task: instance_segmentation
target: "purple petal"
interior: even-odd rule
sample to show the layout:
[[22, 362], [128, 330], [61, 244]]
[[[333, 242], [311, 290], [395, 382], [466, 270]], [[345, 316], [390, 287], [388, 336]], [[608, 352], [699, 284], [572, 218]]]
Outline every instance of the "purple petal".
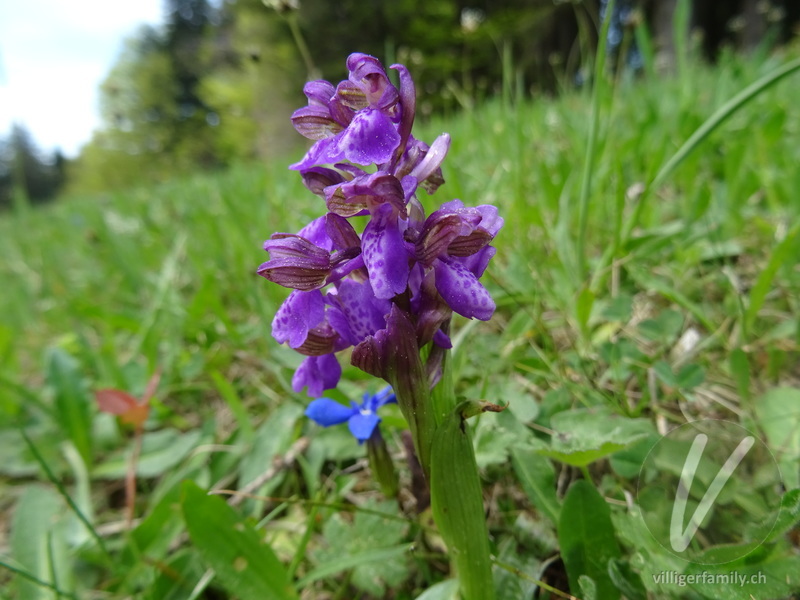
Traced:
[[388, 204], [383, 204], [375, 211], [362, 236], [362, 253], [372, 284], [373, 289], [377, 298], [388, 299], [405, 291], [408, 282], [409, 272], [409, 258], [398, 223], [392, 206]]
[[331, 237], [327, 234], [326, 217], [322, 216], [312, 221], [299, 231], [297, 235], [306, 239], [315, 245], [329, 252], [333, 249], [333, 243]]
[[406, 195], [402, 182], [393, 175], [382, 171], [358, 177], [352, 181], [341, 185], [339, 189], [345, 200], [349, 203], [353, 203], [359, 206], [367, 206], [373, 209], [384, 203], [390, 203], [401, 216], [406, 217]]
[[436, 288], [444, 299], [454, 311], [468, 318], [476, 318], [482, 320], [489, 320], [494, 312], [495, 304], [489, 293], [480, 283], [474, 274], [461, 264], [455, 261], [446, 261], [441, 259], [436, 261], [434, 267], [436, 278]]
[[290, 288], [307, 291], [320, 288], [324, 285], [332, 267], [329, 252], [298, 235], [281, 233], [277, 233], [264, 243], [264, 247], [270, 254], [270, 260], [261, 264], [257, 271], [258, 274], [271, 281]]
[[333, 136], [343, 130], [343, 126], [335, 121], [327, 107], [319, 106], [309, 106], [298, 109], [291, 115], [291, 121], [297, 132], [309, 139], [316, 140], [322, 140]]
[[349, 279], [341, 281], [338, 285], [338, 291], [336, 295], [329, 296], [339, 309], [346, 322], [346, 329], [350, 336], [349, 342], [355, 346], [368, 336], [385, 327], [385, 316], [392, 306], [389, 300], [377, 299], [369, 282], [359, 283]]
[[398, 71], [400, 83], [400, 88], [399, 92], [402, 108], [401, 121], [398, 129], [401, 137], [401, 144], [405, 148], [408, 144], [415, 116], [416, 108], [416, 92], [415, 85], [411, 76], [406, 67], [399, 64], [395, 64], [390, 67]]
[[482, 276], [490, 260], [496, 253], [496, 249], [492, 246], [486, 246], [476, 253], [468, 257], [451, 258], [450, 262], [458, 262], [479, 278]]
[[433, 343], [442, 348], [447, 349], [452, 349], [452, 343], [450, 337], [440, 329], [436, 331], [433, 337]]
[[369, 105], [384, 110], [390, 109], [397, 103], [399, 96], [397, 89], [391, 84], [380, 61], [372, 56], [360, 53], [352, 53], [347, 60], [347, 66], [350, 72], [350, 81], [359, 87], [365, 95]]
[[338, 184], [344, 181], [344, 177], [337, 171], [323, 167], [313, 167], [301, 172], [303, 183], [311, 192], [319, 196], [325, 197], [324, 191], [326, 187]]
[[343, 131], [333, 136], [317, 141], [309, 150], [305, 156], [300, 162], [290, 165], [289, 169], [294, 170], [306, 170], [319, 165], [336, 163], [344, 158], [344, 154], [339, 148], [339, 143], [345, 132]]
[[333, 85], [327, 81], [323, 80], [308, 81], [304, 86], [303, 91], [309, 101], [309, 105], [317, 105], [328, 106], [335, 92], [335, 89]]
[[328, 239], [332, 240], [332, 247], [338, 250], [344, 250], [356, 247], [360, 247], [360, 239], [357, 233], [351, 224], [344, 218], [334, 213], [329, 213], [323, 218], [324, 222], [325, 234]]
[[324, 427], [341, 424], [346, 422], [357, 413], [357, 409], [352, 406], [345, 406], [329, 398], [319, 398], [311, 402], [305, 411], [305, 415], [320, 425]]
[[324, 390], [335, 388], [341, 376], [341, 368], [334, 354], [320, 356], [311, 356], [305, 359], [295, 373], [292, 380], [292, 389], [297, 393], [306, 386], [308, 395], [312, 397], [320, 397]]
[[358, 412], [349, 419], [348, 426], [352, 434], [361, 442], [368, 440], [381, 420], [377, 414], [373, 413], [364, 413]]
[[[379, 110], [367, 108], [357, 113], [350, 124], [338, 139], [337, 151], [339, 156], [343, 156], [351, 162], [362, 165], [379, 164], [387, 162], [392, 156], [400, 141], [400, 136], [389, 118]], [[322, 140], [319, 144], [329, 140]]]
[[289, 347], [296, 348], [304, 343], [308, 335], [309, 330], [317, 326], [324, 319], [324, 302], [320, 290], [306, 291], [295, 290], [287, 298], [276, 313], [272, 323], [272, 335], [280, 343], [289, 342]]

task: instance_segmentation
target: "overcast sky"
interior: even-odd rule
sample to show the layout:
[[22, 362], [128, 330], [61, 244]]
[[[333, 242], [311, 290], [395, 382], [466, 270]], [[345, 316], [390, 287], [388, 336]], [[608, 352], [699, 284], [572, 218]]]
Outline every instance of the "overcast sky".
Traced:
[[116, 60], [125, 37], [134, 33], [142, 23], [158, 24], [163, 21], [162, 0], [134, 0], [121, 2], [110, 0], [0, 0], [0, 137], [7, 137], [13, 122], [23, 123], [43, 150], [51, 151], [58, 147], [68, 156], [75, 156], [81, 145], [89, 140], [92, 130], [99, 126], [98, 107], [98, 87]]

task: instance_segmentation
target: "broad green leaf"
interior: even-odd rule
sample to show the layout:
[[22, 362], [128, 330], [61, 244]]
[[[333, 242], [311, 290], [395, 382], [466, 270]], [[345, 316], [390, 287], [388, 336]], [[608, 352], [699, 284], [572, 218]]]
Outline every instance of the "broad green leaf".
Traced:
[[204, 574], [205, 570], [196, 551], [190, 550], [178, 553], [163, 564], [163, 568], [159, 569], [157, 577], [147, 588], [146, 600], [184, 600], [190, 597], [191, 593]]
[[92, 440], [91, 436], [92, 426], [92, 400], [87, 392], [77, 363], [67, 352], [55, 346], [46, 353], [46, 373], [47, 381], [54, 393], [54, 406], [59, 425], [63, 428], [67, 436], [73, 443], [86, 464], [90, 466], [92, 462]]
[[791, 489], [800, 487], [800, 389], [782, 387], [770, 390], [754, 402], [756, 416], [760, 426], [766, 435], [769, 446], [780, 466], [785, 487]]
[[434, 436], [431, 453], [431, 506], [435, 521], [448, 547], [451, 559], [455, 564], [464, 600], [491, 600], [495, 597], [494, 591], [481, 483], [468, 428], [465, 423], [465, 419], [478, 403], [469, 401], [459, 404], [437, 429]]
[[766, 540], [767, 542], [775, 540], [787, 534], [800, 524], [800, 489], [795, 489], [788, 492], [783, 496], [778, 516], [775, 523]]
[[558, 520], [560, 505], [556, 495], [555, 472], [551, 463], [548, 459], [533, 449], [524, 447], [515, 447], [511, 452], [513, 467], [517, 478], [532, 504], [555, 524]]
[[649, 421], [642, 419], [628, 419], [620, 417], [605, 409], [577, 409], [559, 413], [553, 416], [550, 426], [554, 431], [549, 449], [538, 450], [542, 454], [574, 466], [584, 466], [620, 450], [630, 447], [653, 431], [653, 426]]
[[705, 371], [702, 366], [695, 364], [687, 364], [680, 369], [676, 376], [679, 387], [684, 390], [690, 390], [701, 384], [705, 379]]
[[218, 578], [231, 593], [244, 600], [287, 600], [298, 598], [290, 583], [284, 567], [259, 533], [247, 522], [239, 517], [220, 496], [210, 495], [188, 480], [182, 487], [183, 495], [182, 508], [190, 538], [202, 557], [216, 573]]
[[[25, 488], [15, 506], [11, 522], [10, 547], [13, 558], [17, 566], [40, 580], [56, 586], [65, 591], [71, 590], [73, 586], [73, 566], [70, 561], [65, 537], [64, 506], [58, 495], [50, 489], [36, 484]], [[19, 576], [16, 581], [17, 597], [33, 600], [48, 600], [54, 597], [53, 591]]]
[[603, 498], [591, 484], [584, 480], [577, 480], [569, 489], [563, 503], [558, 526], [558, 535], [562, 558], [566, 568], [570, 583], [570, 589], [577, 590], [584, 588], [580, 584], [580, 576], [589, 576], [596, 586], [597, 598], [604, 600], [612, 600], [621, 596], [608, 574], [608, 566], [609, 560], [620, 558], [620, 550], [616, 539], [608, 505]]
[[[375, 597], [383, 597], [388, 589], [398, 588], [410, 574], [407, 558], [409, 545], [402, 543], [408, 526], [397, 517], [401, 516], [395, 501], [377, 503], [370, 501], [363, 506], [371, 512], [357, 511], [351, 523], [345, 521], [339, 514], [335, 514], [325, 522], [323, 533], [327, 546], [314, 554], [317, 566], [299, 582], [300, 588], [315, 580], [352, 569], [352, 583], [359, 589]], [[375, 512], [386, 514], [385, 518]]]
[[[359, 588], [378, 588], [381, 596], [386, 590], [381, 577], [389, 576], [393, 580], [392, 567], [410, 551], [412, 544], [401, 544], [395, 546], [365, 550], [352, 554], [344, 554], [339, 552], [337, 558], [325, 563], [314, 569], [298, 582], [298, 586], [302, 588], [315, 581], [351, 569], [360, 569], [369, 568], [370, 573], [378, 576], [378, 580], [371, 580], [367, 578], [362, 578]], [[407, 576], [407, 569], [404, 569], [403, 577], [399, 583]]]

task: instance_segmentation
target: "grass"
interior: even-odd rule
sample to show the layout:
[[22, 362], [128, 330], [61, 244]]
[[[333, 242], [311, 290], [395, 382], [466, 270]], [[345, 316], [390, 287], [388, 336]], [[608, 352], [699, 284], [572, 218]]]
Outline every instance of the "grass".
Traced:
[[[603, 86], [593, 100], [587, 90], [528, 101], [494, 101], [447, 121], [425, 123], [415, 135], [428, 140], [447, 130], [454, 141], [444, 169], [447, 183], [434, 198], [422, 198], [427, 209], [456, 196], [469, 204], [496, 203], [507, 223], [496, 241], [498, 253], [486, 276], [499, 308], [492, 322], [455, 322], [455, 374], [462, 396], [511, 403], [509, 412], [479, 419], [474, 435], [484, 482], [500, 598], [529, 598], [534, 588], [564, 590], [589, 599], [592, 591], [577, 581], [575, 565], [601, 585], [607, 578], [628, 597], [787, 597], [800, 586], [796, 535], [797, 495], [785, 494], [774, 536], [745, 562], [729, 562], [726, 570], [759, 568], [770, 576], [768, 588], [671, 587], [653, 582], [652, 574], [672, 567], [691, 574], [694, 563], [678, 562], [649, 538], [636, 500], [637, 476], [655, 439], [677, 425], [699, 418], [725, 419], [757, 432], [782, 468], [784, 489], [796, 489], [800, 428], [800, 269], [800, 170], [800, 77], [789, 77], [753, 98], [672, 167], [670, 160], [712, 114], [747, 86], [792, 58], [778, 56], [724, 57], [716, 68], [685, 62], [679, 77], [655, 77]], [[384, 501], [366, 475], [363, 451], [342, 432], [318, 429], [301, 417], [306, 399], [291, 392], [289, 382], [300, 357], [271, 340], [269, 324], [286, 291], [254, 275], [265, 255], [259, 246], [274, 230], [295, 231], [323, 208], [289, 171], [284, 163], [245, 166], [150, 188], [61, 202], [0, 217], [0, 386], [0, 512], [7, 537], [0, 536], [0, 580], [13, 598], [251, 598], [273, 585], [253, 564], [287, 568], [306, 598], [414, 598], [435, 582], [446, 599], [447, 562], [434, 532], [405, 505]], [[135, 529], [125, 531], [122, 494], [131, 433], [94, 407], [92, 390], [117, 387], [138, 396], [155, 370], [162, 372], [139, 458]], [[614, 534], [595, 543], [611, 548], [612, 566], [577, 563], [570, 552], [583, 536], [607, 525]], [[776, 510], [781, 497], [769, 477], [759, 491], [732, 490], [733, 505]], [[233, 510], [194, 488], [242, 488], [265, 473], [270, 476]], [[340, 394], [356, 398], [369, 378], [346, 365]], [[402, 418], [391, 411], [385, 418], [390, 445], [398, 452]], [[591, 161], [585, 155], [594, 102], [599, 114]], [[715, 527], [733, 539], [743, 524], [726, 522], [723, 510]], [[582, 513], [592, 514], [589, 532], [570, 529]], [[713, 539], [696, 552], [719, 551]], [[554, 559], [560, 546], [566, 569]]]

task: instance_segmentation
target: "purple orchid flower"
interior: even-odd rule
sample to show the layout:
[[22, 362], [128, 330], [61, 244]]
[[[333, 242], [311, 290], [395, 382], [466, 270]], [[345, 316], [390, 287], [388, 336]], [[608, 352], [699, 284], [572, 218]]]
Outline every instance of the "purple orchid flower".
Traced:
[[[401, 65], [392, 65], [399, 75], [400, 87], [392, 85], [378, 59], [364, 54], [353, 54], [347, 59], [348, 78], [335, 86], [327, 81], [312, 81], [303, 88], [309, 104], [293, 113], [292, 120], [297, 131], [315, 142], [302, 160], [289, 168], [299, 170], [306, 188], [324, 200], [327, 212], [295, 234], [276, 233], [264, 245], [271, 258], [258, 268], [259, 275], [293, 290], [277, 312], [271, 326], [274, 338], [306, 356], [292, 378], [292, 388], [316, 397], [337, 385], [342, 371], [335, 354], [352, 346], [351, 363], [388, 381], [403, 398], [427, 370], [432, 385], [437, 380], [443, 350], [451, 347], [449, 323], [454, 311], [468, 318], [490, 319], [496, 304], [479, 280], [496, 250], [490, 245], [504, 223], [493, 206], [466, 207], [459, 199], [448, 202], [428, 215], [417, 193], [420, 187], [431, 195], [444, 182], [441, 166], [450, 148], [450, 136], [442, 133], [430, 146], [410, 135], [416, 112], [416, 90], [409, 71]], [[423, 427], [422, 405], [403, 412], [419, 427]], [[420, 361], [419, 349], [432, 342], [435, 347], [424, 366]]]
[[378, 409], [386, 404], [396, 402], [396, 397], [391, 388], [387, 387], [376, 394], [365, 393], [361, 404], [352, 401], [349, 407], [329, 398], [320, 398], [311, 402], [305, 411], [306, 415], [320, 425], [324, 427], [347, 423], [351, 433], [362, 443], [368, 440], [373, 434], [381, 420], [377, 413]]
[[350, 72], [349, 80], [343, 81], [335, 89], [329, 82], [320, 80], [307, 83], [304, 90], [309, 101], [308, 106], [297, 110], [292, 117], [293, 124], [300, 134], [317, 141], [302, 160], [289, 168], [297, 170], [305, 170], [316, 165], [336, 163], [345, 160], [362, 165], [387, 163], [394, 155], [403, 138], [398, 131], [402, 108], [399, 102], [401, 94], [390, 82], [380, 63], [374, 57], [356, 53], [348, 58], [347, 65]]

